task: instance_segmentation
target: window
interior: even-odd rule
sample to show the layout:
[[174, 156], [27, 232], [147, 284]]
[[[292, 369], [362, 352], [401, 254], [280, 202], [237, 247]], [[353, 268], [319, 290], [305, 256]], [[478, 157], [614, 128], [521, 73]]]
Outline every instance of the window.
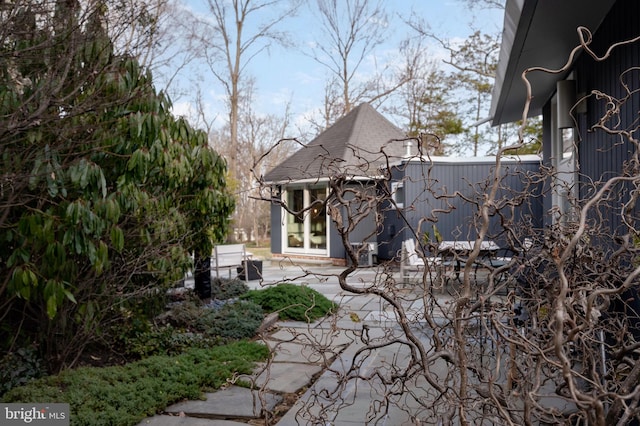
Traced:
[[578, 197], [577, 172], [577, 157], [575, 138], [575, 133], [573, 128], [558, 128], [557, 109], [557, 105], [554, 98], [552, 101], [552, 113], [551, 117], [552, 133], [552, 162], [555, 172], [552, 183], [552, 203], [555, 210], [554, 219], [555, 222], [563, 222], [573, 220], [574, 211], [573, 206]]
[[288, 247], [303, 247], [304, 235], [304, 189], [291, 189], [287, 191], [286, 203], [290, 212], [287, 212], [286, 217], [286, 233], [288, 237]]
[[392, 191], [392, 199], [395, 204], [394, 207], [400, 208], [404, 208], [405, 199], [404, 182], [393, 182], [391, 187]]
[[313, 188], [309, 190], [310, 200], [310, 247], [318, 249], [326, 249], [327, 220], [326, 211], [326, 188]]

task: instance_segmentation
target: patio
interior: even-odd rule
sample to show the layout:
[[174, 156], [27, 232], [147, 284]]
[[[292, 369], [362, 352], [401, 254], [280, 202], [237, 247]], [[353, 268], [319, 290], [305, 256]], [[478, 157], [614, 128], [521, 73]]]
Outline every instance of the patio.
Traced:
[[[428, 273], [426, 289], [420, 278], [404, 284], [399, 270], [388, 270], [381, 266], [357, 268], [348, 275], [342, 287], [339, 278], [346, 267], [295, 264], [291, 260], [263, 261], [262, 280], [249, 281], [249, 288], [258, 289], [282, 282], [295, 283], [313, 288], [341, 306], [336, 315], [308, 324], [292, 321], [278, 321], [263, 339], [278, 355], [268, 369], [257, 374], [261, 397], [272, 387], [279, 389], [301, 386], [307, 389], [277, 425], [314, 424], [355, 425], [363, 422], [400, 425], [456, 422], [455, 390], [460, 384], [460, 371], [456, 368], [455, 328], [462, 324], [470, 398], [478, 402], [466, 414], [478, 424], [495, 421], [495, 398], [516, 417], [523, 416], [524, 404], [517, 395], [526, 380], [518, 369], [527, 363], [507, 340], [524, 332], [525, 315], [514, 312], [514, 293], [510, 290], [488, 297], [483, 292], [487, 283], [487, 270], [474, 273], [473, 285], [477, 288], [470, 300], [460, 305], [460, 282], [451, 279], [444, 288], [432, 289]], [[575, 408], [556, 394], [557, 374], [551, 370], [538, 390], [538, 403], [553, 411], [564, 412]], [[319, 368], [322, 373], [311, 375], [302, 371]], [[458, 307], [465, 305], [465, 318], [460, 317]], [[304, 376], [309, 381], [305, 386], [298, 381]]]

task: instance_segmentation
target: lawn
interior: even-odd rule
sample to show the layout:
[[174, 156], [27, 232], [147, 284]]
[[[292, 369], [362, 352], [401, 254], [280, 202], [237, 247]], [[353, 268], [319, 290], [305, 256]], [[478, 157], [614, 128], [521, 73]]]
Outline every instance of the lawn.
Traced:
[[260, 244], [262, 245], [256, 247], [251, 245], [247, 245], [247, 250], [253, 254], [254, 259], [263, 260], [270, 260], [272, 257], [271, 249], [269, 245], [264, 245]]

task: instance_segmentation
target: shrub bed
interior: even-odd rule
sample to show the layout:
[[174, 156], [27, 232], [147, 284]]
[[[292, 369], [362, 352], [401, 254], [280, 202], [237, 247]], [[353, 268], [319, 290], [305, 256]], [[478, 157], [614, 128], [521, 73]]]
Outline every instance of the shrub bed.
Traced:
[[217, 389], [235, 374], [250, 374], [255, 362], [267, 359], [269, 351], [266, 346], [241, 340], [254, 337], [264, 317], [264, 312], [277, 312], [282, 319], [310, 322], [334, 312], [337, 306], [312, 288], [290, 284], [282, 284], [262, 290], [249, 291], [243, 282], [222, 280], [216, 284], [215, 299], [206, 304], [196, 297], [186, 297], [170, 305], [169, 310], [152, 320], [142, 321], [137, 318], [121, 323], [114, 331], [120, 331], [121, 350], [133, 359], [139, 359], [123, 365], [100, 367], [88, 366], [66, 370], [59, 374], [35, 379], [24, 385], [26, 379], [40, 375], [19, 373], [24, 382], [15, 380], [3, 390], [1, 402], [65, 402], [71, 404], [71, 425], [137, 425], [143, 418], [153, 415], [175, 402], [186, 399], [198, 399], [203, 391]]
[[246, 284], [239, 280], [215, 279], [212, 286], [212, 301], [205, 303], [193, 294], [188, 294], [170, 305], [170, 309], [159, 316], [152, 322], [144, 324], [139, 322], [134, 322], [121, 333], [122, 351], [139, 358], [155, 355], [167, 355], [178, 354], [188, 348], [209, 348], [224, 344], [229, 340], [254, 337], [264, 318], [264, 313], [260, 306], [249, 301], [239, 300], [240, 296], [248, 291]]
[[224, 338], [235, 339], [250, 338], [255, 336], [263, 320], [264, 316], [263, 310], [261, 306], [249, 300], [239, 300], [232, 303], [225, 304], [219, 309], [213, 310], [206, 316], [202, 318], [200, 323], [204, 333], [211, 336], [218, 336]]

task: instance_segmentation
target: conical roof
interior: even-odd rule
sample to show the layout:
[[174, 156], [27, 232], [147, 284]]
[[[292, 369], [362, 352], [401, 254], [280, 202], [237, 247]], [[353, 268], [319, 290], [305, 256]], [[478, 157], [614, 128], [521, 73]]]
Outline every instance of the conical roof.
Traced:
[[264, 176], [264, 180], [269, 183], [294, 181], [342, 176], [349, 178], [360, 177], [374, 177], [380, 175], [380, 167], [389, 162], [396, 161], [403, 156], [404, 150], [402, 140], [406, 139], [406, 135], [398, 128], [367, 103], [363, 103], [351, 111], [305, 146], [300, 149]]

